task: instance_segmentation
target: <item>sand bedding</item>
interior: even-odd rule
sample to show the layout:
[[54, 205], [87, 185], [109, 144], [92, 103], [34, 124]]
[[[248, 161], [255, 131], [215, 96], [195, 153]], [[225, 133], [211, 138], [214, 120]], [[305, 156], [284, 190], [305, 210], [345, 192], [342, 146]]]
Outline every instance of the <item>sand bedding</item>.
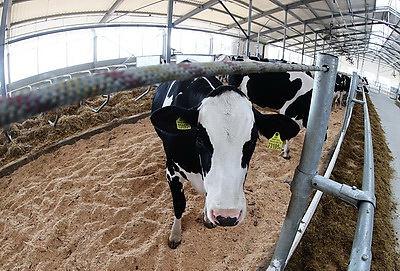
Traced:
[[[125, 124], [43, 155], [0, 179], [0, 270], [7, 270], [255, 270], [270, 251], [278, 238], [290, 196], [289, 186], [282, 181], [291, 178], [299, 161], [304, 135], [304, 130], [292, 141], [292, 160], [284, 160], [277, 151], [266, 149], [267, 140], [261, 137], [251, 161], [245, 188], [248, 210], [245, 222], [239, 227], [206, 229], [202, 222], [203, 196], [199, 195], [185, 182], [187, 206], [183, 219], [183, 243], [175, 250], [168, 248], [167, 241], [173, 219], [172, 200], [165, 176], [165, 156], [160, 141], [147, 117], [134, 124]], [[326, 154], [341, 127], [343, 110], [332, 112], [324, 154]]]

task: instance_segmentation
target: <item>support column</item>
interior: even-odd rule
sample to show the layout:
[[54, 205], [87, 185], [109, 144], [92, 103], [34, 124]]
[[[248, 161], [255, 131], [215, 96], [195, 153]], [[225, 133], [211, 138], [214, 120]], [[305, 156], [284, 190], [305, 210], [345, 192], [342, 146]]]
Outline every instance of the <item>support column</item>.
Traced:
[[96, 29], [92, 29], [93, 39], [93, 66], [96, 67], [97, 67], [98, 55], [98, 38], [97, 34]]
[[287, 212], [280, 236], [277, 242], [272, 260], [267, 270], [270, 271], [280, 271], [284, 270], [287, 258], [298, 228], [307, 206], [307, 204], [312, 192], [312, 179], [317, 174], [317, 170], [321, 155], [331, 110], [333, 94], [337, 70], [338, 58], [328, 54], [318, 54], [317, 59], [317, 66], [321, 67], [326, 66], [330, 69], [326, 72], [317, 72], [314, 80], [313, 93], [310, 108], [308, 125], [305, 136], [300, 162], [296, 169], [293, 180], [291, 183], [291, 188], [292, 194]]
[[303, 64], [304, 58], [305, 43], [306, 33], [306, 23], [304, 23], [303, 37], [302, 50], [301, 64]]
[[315, 33], [314, 49], [313, 63], [315, 66], [316, 62], [316, 55], [317, 41], [317, 33]]
[[378, 67], [376, 75], [376, 81], [375, 79], [376, 83], [379, 83], [379, 76], [380, 72], [381, 58], [379, 58], [378, 63]]
[[171, 39], [172, 31], [173, 23], [172, 25], [173, 8], [174, 2], [173, 0], [169, 0], [168, 9], [168, 16], [167, 21], [168, 19], [167, 28], [166, 46], [165, 59], [166, 57], [166, 62], [169, 63], [171, 62]]
[[284, 30], [283, 44], [282, 59], [284, 59], [285, 55], [286, 40], [287, 32], [287, 16], [288, 12], [287, 11], [287, 7], [285, 10], [285, 15]]
[[251, 20], [252, 12], [252, 0], [249, 0], [249, 5], [248, 22], [247, 36], [246, 43], [246, 56], [250, 56], [250, 40], [251, 30], [251, 26], [252, 18]]
[[7, 95], [6, 83], [5, 78], [5, 46], [7, 26], [7, 20], [9, 9], [11, 6], [11, 0], [4, 0], [3, 5], [1, 22], [0, 31], [0, 81], [1, 93], [2, 97], [6, 97]]

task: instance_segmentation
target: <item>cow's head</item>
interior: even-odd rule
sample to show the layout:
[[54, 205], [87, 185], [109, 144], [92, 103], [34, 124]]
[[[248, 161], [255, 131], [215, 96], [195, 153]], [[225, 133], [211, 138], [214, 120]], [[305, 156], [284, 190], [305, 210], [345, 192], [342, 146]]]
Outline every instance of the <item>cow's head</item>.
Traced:
[[280, 132], [282, 140], [295, 136], [299, 131], [298, 125], [288, 117], [278, 114], [264, 115], [253, 108], [251, 103], [242, 93], [232, 86], [221, 86], [216, 89], [206, 98], [201, 103], [197, 108], [189, 109], [173, 106], [164, 107], [154, 112], [151, 117], [152, 123], [159, 132], [172, 136], [180, 136], [187, 135], [195, 138], [195, 146], [201, 164], [206, 196], [206, 202], [207, 218], [214, 224], [225, 226], [233, 226], [242, 222], [246, 214], [246, 202], [243, 188], [250, 160], [258, 138], [258, 131], [270, 139], [276, 132]]

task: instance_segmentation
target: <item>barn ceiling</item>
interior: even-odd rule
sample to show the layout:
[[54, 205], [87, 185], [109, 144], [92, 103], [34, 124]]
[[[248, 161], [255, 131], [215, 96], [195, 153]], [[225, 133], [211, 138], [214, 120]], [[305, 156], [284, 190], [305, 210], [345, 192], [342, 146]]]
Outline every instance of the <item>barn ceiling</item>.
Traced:
[[[313, 57], [316, 52], [327, 52], [340, 56], [345, 56], [349, 62], [365, 59], [392, 67], [395, 71], [400, 71], [400, 11], [400, 0], [384, 0], [392, 5], [377, 4], [380, 0], [242, 0], [174, 0], [173, 5], [172, 20], [174, 28], [183, 28], [198, 29], [232, 35], [266, 44], [281, 46]], [[157, 25], [166, 27], [170, 0], [14, 0], [10, 6], [6, 42], [15, 42], [30, 36], [51, 32], [90, 26], [102, 26], [119, 24], [134, 25]], [[4, 1], [0, 1], [2, 9]]]

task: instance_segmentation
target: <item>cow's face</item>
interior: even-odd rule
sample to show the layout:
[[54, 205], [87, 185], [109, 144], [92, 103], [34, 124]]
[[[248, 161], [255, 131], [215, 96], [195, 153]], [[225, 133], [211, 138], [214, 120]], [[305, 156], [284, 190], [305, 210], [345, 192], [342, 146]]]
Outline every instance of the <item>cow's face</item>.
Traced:
[[195, 151], [199, 157], [206, 194], [206, 216], [212, 223], [224, 226], [233, 226], [242, 222], [246, 214], [246, 202], [243, 188], [248, 168], [249, 162], [254, 150], [258, 136], [258, 131], [269, 138], [276, 132], [280, 132], [283, 136], [286, 128], [291, 128], [291, 137], [298, 133], [298, 126], [290, 119], [280, 114], [264, 115], [253, 109], [249, 100], [232, 86], [220, 86], [204, 99], [197, 109], [188, 109], [172, 106], [162, 108], [154, 112], [151, 117], [152, 123], [158, 131], [169, 136], [187, 136], [194, 139], [194, 148], [187, 151]]
[[211, 222], [221, 225], [235, 225], [243, 221], [246, 213], [246, 202], [243, 188], [250, 159], [253, 153], [258, 135], [251, 103], [240, 93], [233, 91], [225, 91], [215, 96], [211, 96], [203, 100], [199, 108], [198, 122], [196, 136], [196, 146], [200, 159], [203, 171], [204, 186], [206, 193], [206, 204], [207, 216]]

